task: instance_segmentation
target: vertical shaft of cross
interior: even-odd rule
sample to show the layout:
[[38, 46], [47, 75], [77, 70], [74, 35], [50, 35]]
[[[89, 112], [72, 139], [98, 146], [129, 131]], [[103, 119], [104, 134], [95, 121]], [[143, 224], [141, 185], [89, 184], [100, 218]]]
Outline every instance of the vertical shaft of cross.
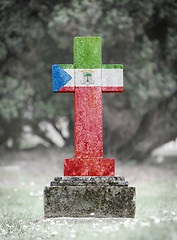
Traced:
[[64, 160], [64, 176], [114, 176], [115, 172], [115, 159], [103, 159], [103, 140], [102, 117], [102, 67], [101, 44], [101, 38], [97, 37], [76, 37], [74, 40], [74, 100], [75, 122], [75, 158], [67, 159]]
[[102, 92], [101, 87], [78, 87], [75, 91], [75, 148], [75, 158], [99, 158], [103, 157], [103, 153], [102, 120]]
[[[101, 86], [89, 87], [80, 86], [75, 88], [75, 94], [74, 98], [75, 104], [75, 158], [103, 158], [103, 144], [102, 121], [102, 91]], [[84, 41], [80, 38], [75, 38], [74, 43], [74, 69], [97, 69], [101, 68], [101, 39], [93, 37], [93, 38], [84, 39]]]

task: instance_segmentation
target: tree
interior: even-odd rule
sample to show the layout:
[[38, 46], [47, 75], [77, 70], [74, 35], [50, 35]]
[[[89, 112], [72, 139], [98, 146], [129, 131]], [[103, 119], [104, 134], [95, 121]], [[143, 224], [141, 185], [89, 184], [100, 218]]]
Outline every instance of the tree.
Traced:
[[92, 75], [88, 73], [87, 73], [83, 76], [86, 77], [87, 77], [87, 82], [89, 82], [89, 81], [88, 77]]
[[141, 160], [148, 156], [152, 149], [176, 137], [177, 133], [176, 119], [177, 115], [177, 72], [176, 68], [177, 50], [176, 22], [177, 18], [177, 5], [175, 1], [157, 0], [143, 2], [139, 0], [135, 2], [128, 0], [123, 1], [105, 0], [93, 0], [56, 1], [42, 0], [38, 1], [32, 0], [25, 1], [17, 0], [0, 2], [0, 61], [1, 65], [0, 84], [0, 143], [5, 146], [8, 138], [13, 138], [14, 146], [18, 146], [19, 138], [25, 124], [32, 126], [33, 130], [42, 136], [46, 136], [39, 128], [39, 122], [43, 120], [51, 122], [61, 134], [56, 124], [58, 116], [63, 116], [69, 119], [71, 138], [73, 138], [73, 108], [71, 104], [73, 96], [69, 94], [51, 94], [51, 63], [72, 63], [72, 53], [73, 49], [72, 42], [74, 36], [101, 36], [103, 41], [103, 63], [124, 63], [124, 74], [125, 90], [123, 94], [105, 94], [103, 98], [104, 102], [104, 147], [105, 153], [117, 154], [119, 159], [134, 159]]

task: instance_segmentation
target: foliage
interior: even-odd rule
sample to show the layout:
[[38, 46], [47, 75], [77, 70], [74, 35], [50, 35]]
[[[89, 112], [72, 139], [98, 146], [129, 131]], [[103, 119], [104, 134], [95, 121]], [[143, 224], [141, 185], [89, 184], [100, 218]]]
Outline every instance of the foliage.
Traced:
[[[115, 152], [125, 152], [125, 148], [135, 139], [139, 128], [144, 124], [147, 114], [151, 113], [151, 119], [153, 123], [154, 112], [160, 109], [159, 104], [171, 98], [162, 111], [162, 118], [164, 112], [169, 114], [165, 116], [165, 120], [174, 129], [173, 134], [169, 133], [168, 139], [166, 133], [159, 136], [152, 146], [142, 150], [147, 153], [155, 147], [177, 136], [177, 131], [174, 121], [176, 114], [176, 92], [177, 72], [176, 68], [177, 50], [176, 22], [177, 18], [177, 4], [175, 0], [168, 1], [164, 0], [140, 1], [133, 2], [129, 0], [120, 1], [108, 0], [98, 0], [48, 1], [37, 1], [33, 0], [23, 1], [12, 0], [0, 2], [0, 61], [1, 65], [0, 82], [0, 143], [5, 146], [9, 137], [13, 138], [16, 147], [24, 124], [30, 124], [35, 130], [41, 120], [47, 120], [56, 125], [57, 116], [65, 116], [73, 123], [73, 104], [71, 104], [73, 96], [69, 94], [51, 94], [51, 63], [72, 63], [73, 37], [78, 36], [101, 36], [103, 44], [103, 63], [124, 63], [125, 93], [121, 95], [111, 94], [104, 95], [104, 108], [105, 150], [110, 149]], [[138, 150], [134, 147], [129, 157], [142, 158], [143, 154], [135, 154]], [[132, 122], [122, 123], [122, 119], [127, 118], [127, 109], [129, 118]], [[144, 139], [150, 138], [145, 132]], [[111, 114], [118, 116], [112, 120]], [[164, 128], [163, 122], [159, 127]], [[14, 127], [19, 130], [13, 132]], [[120, 143], [116, 143], [119, 137]], [[71, 127], [70, 132], [74, 132]], [[159, 141], [159, 137], [164, 140]]]

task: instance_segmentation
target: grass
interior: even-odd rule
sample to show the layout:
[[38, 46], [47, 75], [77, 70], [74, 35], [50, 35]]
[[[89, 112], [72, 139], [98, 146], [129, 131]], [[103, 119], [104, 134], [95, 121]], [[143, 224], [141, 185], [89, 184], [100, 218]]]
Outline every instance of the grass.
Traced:
[[60, 219], [55, 220], [51, 219], [45, 220], [43, 218], [43, 193], [42, 193], [44, 185], [26, 181], [21, 184], [18, 188], [10, 187], [0, 187], [0, 239], [59, 239], [63, 240], [74, 239], [82, 239], [86, 240], [95, 239], [148, 239], [165, 240], [163, 239], [177, 240], [177, 190], [176, 183], [168, 182], [157, 182], [153, 184], [146, 183], [137, 185], [137, 203], [136, 218], [132, 220], [130, 219], [123, 220], [111, 219], [96, 219], [81, 221], [75, 221], [72, 219]]
[[[165, 165], [162, 169], [160, 166], [123, 164], [117, 163], [118, 169], [118, 175], [126, 176], [126, 180], [130, 181], [131, 185], [136, 187], [136, 218], [134, 219], [77, 219], [51, 219], [45, 220], [43, 217], [43, 190], [45, 185], [55, 176], [62, 176], [62, 171], [63, 159], [66, 158], [65, 153], [61, 153], [54, 149], [38, 150], [15, 153], [8, 153], [3, 155], [0, 160], [0, 240], [6, 239], [25, 240], [55, 239], [64, 240], [76, 239], [77, 240], [105, 240], [119, 239], [124, 240], [144, 240], [148, 239], [157, 240], [177, 240], [177, 173], [171, 170]], [[3, 166], [17, 166], [13, 170]]]

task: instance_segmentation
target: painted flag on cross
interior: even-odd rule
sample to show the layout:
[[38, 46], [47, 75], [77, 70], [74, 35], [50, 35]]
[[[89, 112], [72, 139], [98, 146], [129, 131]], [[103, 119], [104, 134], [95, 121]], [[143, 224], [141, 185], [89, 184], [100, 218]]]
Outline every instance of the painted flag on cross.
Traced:
[[53, 92], [57, 92], [64, 86], [72, 79], [72, 76], [67, 73], [63, 68], [58, 65], [56, 65], [56, 64], [52, 66], [52, 70], [53, 86]]

